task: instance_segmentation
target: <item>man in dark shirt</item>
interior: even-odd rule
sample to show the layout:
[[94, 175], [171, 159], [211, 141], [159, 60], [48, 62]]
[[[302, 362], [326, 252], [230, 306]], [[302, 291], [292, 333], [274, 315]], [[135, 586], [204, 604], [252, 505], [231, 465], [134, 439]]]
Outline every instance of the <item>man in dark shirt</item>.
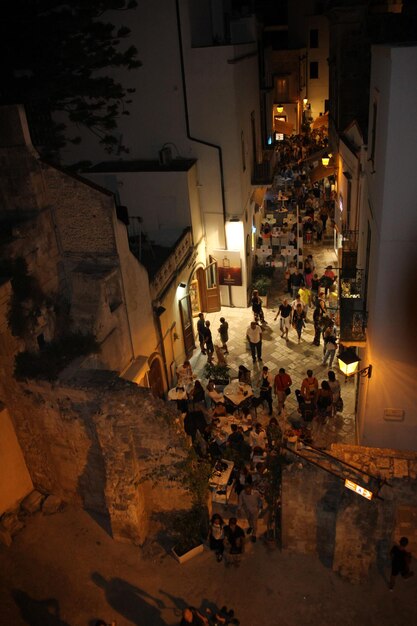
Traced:
[[399, 542], [399, 545], [394, 545], [391, 550], [390, 555], [391, 553], [392, 567], [389, 588], [391, 592], [395, 585], [396, 576], [397, 577], [399, 573], [405, 579], [407, 579], [414, 575], [414, 572], [410, 571], [411, 553], [405, 550], [408, 544], [408, 537], [402, 537]]
[[244, 439], [243, 435], [238, 429], [237, 424], [231, 424], [231, 428], [232, 432], [228, 437], [227, 442], [228, 447], [240, 453]]
[[203, 313], [199, 313], [198, 317], [197, 326], [198, 338], [202, 354], [206, 354], [204, 343], [205, 322]]
[[300, 287], [304, 286], [305, 283], [303, 275], [300, 273], [298, 269], [296, 269], [294, 273], [291, 275], [290, 279], [290, 283], [292, 290], [292, 295], [294, 299], [295, 299], [298, 294], [298, 291]]
[[227, 541], [230, 546], [230, 555], [237, 555], [242, 553], [243, 549], [245, 534], [243, 530], [237, 523], [237, 519], [233, 517], [229, 519], [229, 524], [223, 527], [224, 534]]
[[277, 319], [278, 315], [280, 315], [280, 325], [281, 337], [288, 340], [288, 332], [291, 326], [292, 308], [287, 299], [284, 299], [282, 303], [279, 307], [275, 320]]

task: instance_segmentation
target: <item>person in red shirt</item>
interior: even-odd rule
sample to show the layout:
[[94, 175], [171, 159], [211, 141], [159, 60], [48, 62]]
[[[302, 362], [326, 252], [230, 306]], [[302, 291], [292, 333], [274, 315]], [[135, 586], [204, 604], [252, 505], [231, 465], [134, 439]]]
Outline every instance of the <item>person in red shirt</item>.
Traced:
[[290, 376], [286, 373], [284, 368], [280, 368], [278, 373], [275, 377], [274, 382], [274, 387], [275, 393], [277, 397], [278, 403], [278, 411], [281, 412], [284, 407], [286, 398], [290, 391], [290, 387], [292, 384], [292, 380]]

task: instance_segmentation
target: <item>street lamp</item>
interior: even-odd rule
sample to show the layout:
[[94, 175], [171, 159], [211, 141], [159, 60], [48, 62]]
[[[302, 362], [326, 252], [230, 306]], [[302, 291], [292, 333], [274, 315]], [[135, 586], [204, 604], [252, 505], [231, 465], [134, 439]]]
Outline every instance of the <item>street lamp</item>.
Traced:
[[283, 112], [284, 108], [282, 104], [278, 104], [276, 108], [278, 114], [284, 113]]
[[324, 153], [321, 160], [323, 165], [323, 166], [328, 167], [330, 160], [332, 156], [332, 154], [330, 153]]
[[347, 379], [356, 375], [363, 377], [371, 378], [372, 374], [372, 364], [360, 370], [356, 371], [360, 360], [361, 360], [356, 354], [354, 349], [349, 348], [341, 353], [338, 358], [339, 367], [342, 372], [345, 376], [345, 383]]

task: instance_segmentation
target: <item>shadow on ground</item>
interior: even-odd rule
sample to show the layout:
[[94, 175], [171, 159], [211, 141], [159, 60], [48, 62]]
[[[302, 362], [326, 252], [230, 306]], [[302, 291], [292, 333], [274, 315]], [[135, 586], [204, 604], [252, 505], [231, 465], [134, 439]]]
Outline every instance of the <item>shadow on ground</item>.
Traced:
[[139, 626], [166, 626], [166, 622], [161, 618], [161, 610], [166, 608], [163, 601], [151, 595], [142, 589], [120, 578], [111, 578], [107, 580], [99, 572], [93, 572], [91, 576], [92, 581], [99, 587], [103, 589], [107, 603], [120, 615], [130, 622]]
[[36, 600], [23, 591], [15, 588], [12, 592], [13, 598], [20, 611], [21, 616], [24, 621], [31, 626], [71, 626], [60, 618], [60, 610], [58, 601], [54, 598], [50, 598], [42, 600]]

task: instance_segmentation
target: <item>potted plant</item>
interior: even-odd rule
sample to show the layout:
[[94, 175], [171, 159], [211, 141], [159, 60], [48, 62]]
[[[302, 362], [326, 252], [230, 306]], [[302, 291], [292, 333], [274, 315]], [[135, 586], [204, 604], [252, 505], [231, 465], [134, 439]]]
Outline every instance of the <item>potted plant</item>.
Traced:
[[252, 272], [252, 290], [258, 290], [259, 296], [262, 298], [264, 307], [267, 307], [268, 299], [268, 291], [271, 285], [275, 269], [274, 267], [270, 266], [259, 265], [255, 265]]
[[207, 460], [199, 458], [192, 447], [181, 464], [180, 471], [183, 484], [191, 495], [192, 505], [190, 509], [180, 511], [175, 515], [172, 525], [173, 536], [175, 543], [172, 552], [177, 561], [182, 564], [203, 551], [203, 540], [207, 537], [208, 529], [208, 509], [209, 479], [212, 474], [212, 466]]
[[203, 372], [205, 377], [206, 378], [213, 383], [218, 386], [225, 386], [230, 382], [229, 372], [230, 368], [227, 364], [223, 363], [213, 364], [215, 363], [207, 363], [204, 368]]

